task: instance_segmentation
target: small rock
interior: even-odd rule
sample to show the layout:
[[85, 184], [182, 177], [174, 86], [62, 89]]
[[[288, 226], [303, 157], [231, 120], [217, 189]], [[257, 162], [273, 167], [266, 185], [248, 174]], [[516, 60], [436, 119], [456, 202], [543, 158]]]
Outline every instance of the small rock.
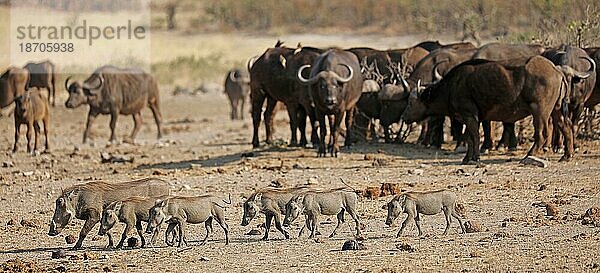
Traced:
[[7, 222], [7, 224], [5, 225], [10, 226], [14, 225], [14, 221], [15, 220], [11, 219]]
[[540, 158], [533, 156], [528, 156], [522, 160], [521, 161], [520, 163], [524, 165], [529, 165], [545, 168], [549, 166], [549, 162]]
[[191, 186], [187, 184], [183, 184], [179, 190], [179, 191], [190, 190], [191, 190]]
[[469, 220], [464, 223], [465, 231], [468, 233], [473, 233], [480, 232], [484, 231], [483, 228], [479, 222], [475, 220]]
[[365, 154], [364, 156], [364, 160], [369, 161], [373, 160], [374, 158], [375, 157], [371, 154]]
[[59, 266], [54, 269], [59, 272], [67, 272], [67, 270], [65, 266], [63, 265], [61, 265]]
[[76, 240], [75, 236], [71, 235], [69, 235], [65, 237], [65, 240], [67, 244], [73, 244], [77, 241]]
[[20, 226], [26, 227], [37, 228], [38, 226], [34, 223], [33, 222], [28, 220], [22, 219], [20, 223], [22, 225]]
[[372, 199], [376, 199], [382, 195], [382, 193], [380, 187], [368, 187], [361, 191], [361, 195], [366, 198]]
[[131, 237], [127, 239], [127, 246], [130, 247], [137, 247], [141, 246], [141, 243], [139, 239], [135, 237]]
[[207, 257], [206, 257], [203, 256], [198, 259], [201, 261], [209, 261], [211, 260]]
[[324, 241], [320, 238], [318, 237], [314, 239], [314, 242], [317, 243], [321, 243]]
[[6, 168], [10, 167], [14, 167], [14, 163], [11, 161], [7, 161], [3, 162], [2, 166]]
[[478, 258], [482, 257], [482, 253], [480, 251], [476, 250], [475, 250], [471, 252], [470, 255], [471, 258]]
[[125, 155], [111, 154], [107, 152], [101, 152], [101, 162], [104, 163], [133, 163], [134, 161], [134, 157], [126, 156]]
[[377, 158], [372, 162], [372, 166], [377, 167], [384, 167], [389, 165], [389, 160], [384, 158]]
[[349, 240], [345, 242], [344, 243], [342, 247], [342, 251], [355, 250], [366, 250], [366, 248], [363, 243], [359, 242], [356, 240]]
[[592, 225], [596, 227], [600, 227], [600, 207], [594, 206], [587, 210], [583, 216], [581, 218], [582, 224], [587, 225]]
[[152, 174], [153, 175], [166, 175], [166, 173], [160, 170], [154, 170]]
[[98, 259], [98, 255], [92, 252], [84, 252], [83, 257], [84, 260], [96, 260]]
[[551, 203], [547, 203], [545, 204], [546, 208], [546, 215], [549, 216], [557, 216], [559, 212], [559, 211], [557, 206]]
[[281, 177], [271, 182], [270, 186], [272, 187], [279, 188], [285, 187], [288, 183], [286, 179]]
[[310, 168], [306, 167], [299, 163], [295, 163], [292, 167], [294, 169], [308, 169]]
[[112, 272], [112, 270], [109, 266], [105, 266], [103, 269], [103, 272]]
[[28, 177], [33, 175], [34, 173], [34, 171], [25, 171], [21, 174], [25, 177]]
[[415, 252], [416, 250], [415, 248], [407, 243], [400, 243], [396, 245], [396, 248], [400, 250], [400, 251]]
[[246, 235], [260, 235], [262, 234], [260, 230], [256, 229], [254, 229], [250, 230], [247, 234], [246, 232]]
[[425, 170], [419, 169], [410, 169], [412, 170], [408, 170], [408, 174], [419, 175], [423, 175], [424, 171]]
[[539, 184], [538, 191], [542, 191], [547, 189], [547, 186], [545, 184], [541, 184], [540, 186]]
[[52, 252], [51, 258], [54, 259], [61, 259], [66, 257], [67, 255], [66, 251], [62, 249], [55, 251]]

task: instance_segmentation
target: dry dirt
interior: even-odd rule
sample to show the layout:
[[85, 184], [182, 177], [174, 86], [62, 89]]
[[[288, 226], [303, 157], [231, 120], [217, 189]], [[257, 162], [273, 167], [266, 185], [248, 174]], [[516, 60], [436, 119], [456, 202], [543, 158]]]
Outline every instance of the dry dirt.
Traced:
[[[245, 158], [241, 154], [251, 151], [251, 122], [248, 114], [245, 121], [228, 121], [228, 104], [223, 94], [207, 94], [196, 97], [172, 97], [164, 90], [161, 105], [168, 134], [160, 143], [155, 140], [156, 131], [149, 110], [143, 110], [145, 123], [136, 145], [122, 144], [107, 147], [108, 117], [98, 118], [92, 145], [82, 145], [81, 141], [87, 109], [66, 110], [62, 104], [51, 109], [51, 153], [31, 156], [22, 152], [12, 155], [13, 121], [11, 117], [0, 117], [0, 191], [0, 266], [1, 270], [26, 269], [45, 271], [126, 271], [197, 272], [202, 270], [244, 272], [270, 271], [275, 272], [351, 271], [362, 272], [438, 271], [485, 272], [600, 271], [600, 228], [582, 225], [578, 219], [590, 207], [600, 205], [600, 143], [584, 141], [573, 162], [557, 163], [559, 155], [549, 154], [550, 167], [542, 168], [518, 164], [531, 144], [526, 144], [513, 154], [498, 152], [482, 156], [482, 166], [459, 166], [463, 154], [452, 153], [450, 143], [441, 151], [408, 144], [360, 144], [344, 148], [339, 158], [317, 158], [313, 149], [288, 148], [275, 145], [254, 150], [255, 157]], [[98, 225], [88, 236], [81, 251], [70, 251], [64, 239], [68, 235], [77, 235], [84, 221], [75, 220], [58, 236], [50, 238], [47, 234], [55, 200], [62, 188], [93, 180], [124, 181], [151, 176], [159, 177], [172, 182], [174, 189], [186, 195], [208, 193], [231, 194], [235, 203], [225, 212], [231, 231], [231, 244], [225, 247], [223, 232], [218, 226], [206, 246], [198, 245], [204, 233], [203, 224], [190, 227], [190, 246], [186, 248], [166, 247], [162, 240], [157, 247], [116, 250], [103, 249], [108, 239], [96, 235]], [[448, 236], [442, 236], [444, 221], [442, 215], [421, 217], [425, 237], [418, 238], [415, 227], [409, 227], [401, 238], [395, 237], [401, 218], [392, 229], [384, 225], [386, 214], [381, 208], [390, 197], [360, 200], [358, 208], [363, 223], [366, 251], [340, 251], [344, 241], [352, 238], [353, 228], [348, 220], [334, 239], [322, 235], [318, 241], [297, 237], [301, 221], [291, 227], [292, 239], [286, 240], [273, 228], [270, 241], [260, 241], [261, 235], [244, 235], [264, 221], [264, 216], [254, 220], [248, 227], [240, 227], [243, 198], [257, 188], [270, 185], [274, 181], [288, 186], [310, 183], [323, 187], [340, 187], [340, 176], [357, 190], [385, 182], [398, 183], [405, 190], [429, 190], [447, 188], [457, 193], [467, 212], [467, 219], [481, 224], [482, 232], [461, 234], [455, 221]], [[101, 163], [101, 151], [133, 157], [133, 163]], [[282, 143], [290, 137], [284, 113], [278, 116], [276, 138]], [[118, 134], [121, 139], [132, 129], [132, 118], [121, 116], [118, 122]], [[335, 217], [324, 217], [319, 230], [328, 235], [333, 228]], [[558, 216], [547, 216], [542, 202], [554, 204], [558, 210]], [[67, 258], [51, 259], [51, 251], [66, 249]], [[112, 232], [120, 234], [122, 225]], [[21, 139], [21, 152], [26, 141]]]

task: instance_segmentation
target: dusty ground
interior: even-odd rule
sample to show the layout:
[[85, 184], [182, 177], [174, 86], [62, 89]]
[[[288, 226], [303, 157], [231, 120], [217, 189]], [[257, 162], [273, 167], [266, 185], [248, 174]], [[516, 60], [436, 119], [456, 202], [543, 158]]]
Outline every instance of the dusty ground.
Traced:
[[[41, 270], [94, 271], [187, 272], [205, 270], [244, 272], [269, 271], [275, 272], [318, 271], [445, 271], [480, 272], [517, 271], [521, 272], [560, 271], [599, 271], [600, 229], [582, 225], [577, 218], [593, 205], [600, 205], [600, 143], [584, 142], [574, 161], [567, 163], [557, 163], [558, 155], [549, 154], [551, 165], [545, 169], [521, 165], [517, 162], [525, 153], [529, 143], [514, 154], [493, 153], [482, 157], [484, 166], [459, 166], [462, 155], [450, 151], [450, 144], [442, 151], [411, 145], [362, 144], [343, 149], [340, 158], [317, 158], [314, 150], [273, 146], [254, 150], [256, 157], [242, 158], [240, 154], [251, 151], [251, 120], [228, 121], [228, 104], [223, 94], [208, 94], [196, 97], [172, 97], [164, 91], [162, 109], [168, 134], [160, 143], [155, 140], [156, 131], [149, 110], [144, 110], [145, 124], [135, 145], [124, 144], [106, 147], [109, 132], [107, 116], [97, 120], [92, 145], [80, 145], [87, 108], [68, 110], [61, 105], [51, 109], [51, 153], [32, 157], [22, 152], [12, 155], [13, 120], [4, 116], [0, 120], [0, 162], [8, 167], [0, 167], [0, 263], [18, 258]], [[165, 247], [162, 241], [157, 247], [141, 249], [105, 250], [106, 238], [97, 236], [97, 227], [88, 235], [82, 251], [68, 251], [69, 259], [51, 259], [51, 251], [71, 247], [65, 243], [65, 236], [78, 234], [83, 221], [76, 220], [55, 238], [47, 235], [55, 200], [62, 188], [92, 180], [123, 181], [150, 176], [171, 180], [174, 189], [188, 195], [205, 193], [232, 194], [235, 204], [225, 212], [231, 231], [231, 244], [225, 247], [223, 232], [217, 226], [207, 246], [198, 246], [204, 231], [203, 225], [192, 226], [190, 248]], [[321, 187], [340, 187], [339, 176], [356, 188], [378, 185], [382, 182], [394, 182], [409, 190], [427, 190], [447, 188], [457, 193], [467, 209], [467, 218], [482, 223], [484, 232], [461, 234], [455, 222], [448, 236], [441, 236], [444, 225], [443, 216], [422, 216], [425, 237], [417, 238], [416, 229], [410, 227], [402, 238], [394, 238], [398, 228], [384, 227], [386, 212], [381, 208], [391, 197], [360, 201], [358, 208], [364, 224], [367, 250], [342, 252], [341, 245], [353, 235], [353, 225], [345, 224], [336, 238], [329, 239], [322, 235], [320, 242], [296, 237], [300, 221], [291, 227], [292, 239], [286, 240], [273, 228], [269, 242], [260, 241], [261, 236], [243, 235], [263, 221], [264, 217], [254, 220], [249, 227], [240, 227], [243, 196], [276, 180], [287, 185], [311, 183]], [[135, 157], [133, 163], [115, 164], [100, 164], [100, 153], [104, 151]], [[557, 217], [547, 217], [545, 209], [531, 205], [540, 201], [555, 203], [560, 213]], [[118, 135], [122, 138], [132, 129], [132, 118], [121, 116], [118, 123]], [[290, 137], [284, 115], [280, 115], [275, 138], [286, 140]], [[332, 221], [325, 221], [319, 229], [327, 235], [333, 228]], [[402, 242], [414, 247], [415, 252], [401, 251], [396, 247]], [[366, 153], [383, 162], [385, 166], [373, 166], [373, 160], [365, 160]], [[422, 170], [422, 175], [412, 174], [417, 169]], [[22, 138], [21, 151], [26, 147]], [[121, 225], [114, 232], [122, 232]]]

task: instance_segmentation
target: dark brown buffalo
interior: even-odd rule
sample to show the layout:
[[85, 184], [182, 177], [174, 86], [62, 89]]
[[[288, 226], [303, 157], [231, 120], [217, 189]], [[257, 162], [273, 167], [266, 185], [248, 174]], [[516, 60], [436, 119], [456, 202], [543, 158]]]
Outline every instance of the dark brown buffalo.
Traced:
[[[600, 80], [596, 79], [594, 89], [591, 95], [587, 100], [585, 104], [586, 107], [592, 107], [600, 103]], [[584, 49], [589, 56], [596, 62], [596, 64], [600, 63], [600, 47], [595, 47], [591, 48], [586, 48]], [[600, 66], [596, 65], [596, 70], [597, 78], [600, 71]]]
[[161, 125], [162, 119], [159, 106], [159, 93], [158, 84], [151, 75], [140, 69], [122, 69], [111, 66], [104, 66], [99, 68], [90, 76], [83, 83], [75, 82], [69, 85], [70, 77], [65, 80], [65, 88], [69, 93], [69, 97], [65, 104], [67, 108], [75, 108], [85, 104], [90, 105], [86, 126], [83, 137], [83, 143], [87, 142], [92, 124], [99, 114], [110, 114], [111, 142], [116, 141], [115, 129], [118, 115], [133, 115], [134, 127], [132, 133], [127, 141], [133, 142], [142, 124], [141, 110], [147, 105], [152, 111], [158, 131], [158, 138], [162, 138], [162, 129]]
[[286, 105], [290, 122], [290, 127], [292, 134], [290, 142], [290, 146], [298, 145], [296, 131], [298, 126], [297, 119], [297, 111], [300, 106], [296, 95], [292, 93], [291, 82], [286, 73], [287, 61], [294, 53], [294, 49], [282, 46], [282, 42], [278, 41], [273, 48], [268, 48], [261, 56], [256, 59], [252, 65], [248, 64], [251, 82], [250, 83], [251, 91], [250, 95], [252, 108], [253, 132], [252, 145], [256, 148], [260, 144], [258, 135], [261, 119], [263, 105], [266, 99], [266, 108], [264, 114], [264, 120], [266, 132], [266, 143], [270, 144], [272, 142], [273, 124], [273, 112], [278, 100]]
[[228, 97], [231, 107], [231, 111], [230, 118], [234, 120], [238, 119], [243, 120], [244, 116], [244, 106], [246, 98], [249, 94], [250, 90], [250, 80], [248, 72], [242, 69], [236, 68], [228, 71], [227, 76], [225, 80], [224, 87], [224, 91]]
[[[314, 62], [324, 50], [312, 47], [304, 47], [299, 44], [287, 61], [286, 70], [287, 76], [291, 83], [290, 87], [292, 94], [300, 105], [297, 112], [297, 122], [300, 135], [300, 146], [304, 146], [307, 144], [306, 133], [306, 117], [308, 116], [312, 130], [311, 137], [311, 142], [314, 146], [318, 141], [318, 128], [315, 124], [316, 120], [314, 104], [310, 95], [310, 90], [309, 86], [303, 84], [298, 81], [296, 76], [298, 70], [301, 66], [314, 63]], [[306, 71], [304, 76], [308, 77], [310, 71]]]
[[[20, 129], [22, 125], [27, 125], [27, 152], [33, 155], [38, 148], [40, 129], [40, 122], [43, 123], [45, 140], [45, 152], [49, 151], [48, 131], [49, 127], [49, 115], [48, 102], [39, 89], [34, 87], [28, 90], [22, 95], [15, 98], [15, 107], [14, 111], [15, 127], [15, 140], [13, 149], [13, 153], [17, 152], [18, 148], [18, 143], [20, 136]], [[32, 140], [35, 136], [35, 141]]]
[[415, 67], [418, 62], [429, 54], [430, 52], [420, 47], [412, 47], [414, 48], [398, 49], [391, 49], [386, 51], [390, 57], [391, 63], [392, 74], [392, 78], [391, 82], [399, 83], [401, 81], [400, 77], [407, 77], [413, 71]]
[[353, 137], [357, 134], [361, 135], [365, 140], [371, 137], [377, 137], [376, 133], [374, 129], [374, 120], [379, 118], [381, 111], [381, 103], [378, 97], [380, 90], [378, 83], [373, 80], [364, 80], [361, 95], [356, 105], [354, 120], [354, 126], [351, 131]]
[[[301, 82], [310, 86], [311, 95], [314, 101], [316, 117], [320, 125], [320, 130], [318, 156], [325, 156], [326, 152], [326, 146], [325, 141], [327, 134], [327, 129], [325, 125], [325, 117], [333, 115], [334, 120], [330, 120], [330, 146], [329, 150], [332, 156], [337, 156], [340, 149], [337, 139], [341, 132], [340, 125], [345, 115], [345, 120], [346, 128], [352, 128], [354, 107], [361, 95], [363, 82], [362, 76], [356, 71], [360, 71], [360, 67], [358, 59], [352, 52], [335, 49], [330, 49], [325, 52], [313, 63], [310, 75], [308, 79], [302, 75], [302, 71], [306, 68], [311, 67], [311, 65], [302, 66], [298, 71], [297, 76]], [[351, 143], [348, 137], [345, 140], [347, 145]]]
[[29, 71], [30, 77], [29, 86], [32, 87], [44, 88], [48, 90], [48, 103], [52, 102], [52, 106], [55, 106], [56, 101], [55, 94], [55, 85], [56, 77], [55, 66], [52, 62], [48, 61], [37, 63], [28, 63], [23, 67]]
[[4, 108], [12, 104], [15, 98], [24, 94], [28, 84], [29, 78], [29, 73], [27, 70], [15, 67], [9, 67], [0, 77], [0, 108]]
[[[568, 104], [568, 114], [570, 122], [570, 126], [573, 126], [573, 131], [577, 136], [578, 130], [578, 124], [586, 102], [591, 96], [596, 83], [596, 64], [583, 49], [576, 47], [565, 45], [545, 51], [543, 55], [554, 63], [565, 74], [568, 84], [569, 95]], [[555, 151], [559, 149], [561, 145], [560, 136], [555, 130], [552, 143]]]
[[[479, 158], [479, 120], [514, 122], [533, 114], [535, 132], [534, 137], [535, 141], [527, 156], [541, 153], [541, 148], [548, 136], [548, 122], [551, 114], [558, 122], [561, 130], [566, 136], [572, 133], [562, 117], [561, 105], [566, 93], [563, 76], [550, 61], [540, 56], [535, 56], [526, 61], [524, 65], [511, 65], [511, 61], [501, 62], [496, 62], [484, 60], [474, 60], [468, 61], [456, 67], [439, 82], [428, 87], [421, 94], [417, 94], [416, 90], [411, 92], [408, 105], [403, 115], [403, 119], [410, 121], [418, 121], [430, 116], [439, 116], [448, 115], [466, 125], [468, 150], [463, 163], [477, 162]], [[567, 148], [561, 160], [568, 160], [573, 154], [572, 146]]]
[[[477, 49], [462, 49], [458, 50], [450, 48], [440, 48], [432, 52], [417, 63], [413, 72], [408, 79], [401, 81], [400, 89], [395, 91], [396, 93], [407, 92], [407, 94], [395, 96], [398, 99], [392, 100], [388, 100], [388, 107], [400, 110], [407, 104], [408, 96], [408, 92], [416, 87], [419, 81], [421, 85], [426, 86], [434, 82], [439, 80], [454, 67], [463, 62], [472, 58]], [[419, 143], [429, 146], [440, 148], [443, 141], [443, 123], [445, 118], [442, 116], [439, 117], [431, 116], [423, 128], [419, 139]], [[382, 109], [381, 119], [385, 119], [392, 123], [399, 122], [400, 114]], [[457, 122], [453, 122], [453, 127], [452, 134], [456, 141], [459, 147], [462, 133], [456, 123]], [[429, 130], [429, 128], [437, 129], [437, 131]], [[390, 104], [398, 104], [396, 107]], [[388, 114], [391, 117], [383, 117]]]
[[392, 78], [393, 72], [390, 68], [392, 63], [390, 57], [386, 51], [378, 50], [372, 48], [364, 47], [359, 47], [355, 48], [351, 48], [346, 50], [356, 55], [358, 59], [361, 66], [361, 72], [365, 79], [370, 79], [375, 80], [381, 85], [392, 82]]
[[378, 94], [378, 99], [381, 105], [380, 110], [379, 116], [380, 124], [384, 130], [385, 140], [387, 142], [391, 142], [392, 140], [390, 136], [390, 126], [395, 123], [399, 122], [401, 120], [401, 116], [405, 109], [407, 105], [409, 92], [405, 92], [403, 88], [400, 86], [392, 84], [386, 84]]
[[[501, 61], [513, 59], [527, 59], [536, 55], [542, 54], [545, 50], [544, 46], [533, 44], [512, 44], [490, 43], [479, 48], [472, 58], [473, 59], [481, 59], [493, 61]], [[516, 150], [517, 146], [517, 141], [515, 133], [515, 127], [514, 123], [503, 123], [503, 131], [501, 140], [499, 141], [498, 146], [504, 145], [508, 147], [509, 150]], [[482, 123], [484, 134], [484, 140], [481, 149], [484, 152], [492, 148], [493, 145], [491, 129], [491, 125], [489, 121], [482, 121]]]

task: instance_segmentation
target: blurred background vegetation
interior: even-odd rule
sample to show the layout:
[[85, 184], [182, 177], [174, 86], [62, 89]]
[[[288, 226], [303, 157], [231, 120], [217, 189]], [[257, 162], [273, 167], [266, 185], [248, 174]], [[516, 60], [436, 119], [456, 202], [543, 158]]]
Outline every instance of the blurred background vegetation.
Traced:
[[[301, 34], [327, 36], [363, 37], [364, 45], [384, 49], [394, 45], [411, 46], [414, 41], [403, 37], [437, 40], [447, 42], [465, 40], [484, 43], [495, 41], [514, 43], [538, 43], [550, 46], [566, 43], [583, 47], [600, 45], [600, 11], [597, 0], [357, 0], [96, 0], [11, 0], [22, 5], [43, 5], [54, 10], [92, 12], [112, 12], [126, 10], [136, 11], [142, 3], [150, 2], [152, 13], [151, 19], [152, 39], [156, 49], [153, 53], [153, 71], [160, 75], [160, 81], [165, 84], [183, 83], [192, 84], [200, 78], [219, 78], [232, 66], [243, 66], [248, 57], [259, 54], [279, 37]], [[371, 36], [388, 37], [397, 37], [404, 42], [377, 45]], [[345, 47], [344, 38], [323, 43]], [[316, 46], [322, 46], [309, 39], [299, 41]], [[0, 0], [0, 5], [7, 5], [8, 0]], [[294, 46], [297, 41], [289, 41], [288, 46]]]

